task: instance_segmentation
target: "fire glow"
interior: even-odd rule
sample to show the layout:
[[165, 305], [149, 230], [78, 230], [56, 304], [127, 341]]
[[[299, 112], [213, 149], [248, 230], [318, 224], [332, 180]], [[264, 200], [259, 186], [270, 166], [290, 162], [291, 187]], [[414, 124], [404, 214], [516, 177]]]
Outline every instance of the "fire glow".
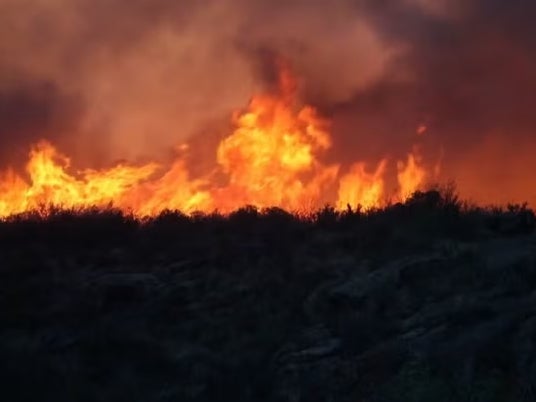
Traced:
[[[322, 119], [312, 107], [299, 105], [296, 94], [296, 83], [289, 69], [281, 67], [278, 92], [254, 96], [245, 110], [236, 112], [232, 119], [234, 131], [219, 143], [215, 156], [216, 170], [197, 178], [191, 177], [183, 157], [178, 157], [168, 166], [155, 162], [138, 165], [119, 164], [104, 170], [89, 169], [70, 173], [71, 159], [61, 154], [50, 142], [42, 141], [32, 147], [26, 167], [28, 181], [10, 169], [0, 174], [0, 218], [52, 205], [63, 208], [80, 208], [110, 205], [140, 217], [157, 215], [165, 210], [179, 210], [186, 213], [197, 211], [228, 213], [246, 205], [251, 205], [259, 208], [278, 207], [295, 212], [320, 207], [331, 187], [335, 189], [336, 197], [330, 202], [338, 209], [361, 206], [366, 209], [380, 207], [387, 201], [386, 182], [388, 159], [383, 159], [370, 169], [363, 161], [356, 162], [344, 173], [340, 164], [327, 164], [322, 162], [322, 155], [332, 144], [328, 121]], [[424, 184], [429, 175], [420, 162], [418, 151], [408, 152], [407, 160], [396, 162], [398, 189], [391, 201], [403, 201]], [[216, 174], [224, 175], [223, 183], [214, 179]]]

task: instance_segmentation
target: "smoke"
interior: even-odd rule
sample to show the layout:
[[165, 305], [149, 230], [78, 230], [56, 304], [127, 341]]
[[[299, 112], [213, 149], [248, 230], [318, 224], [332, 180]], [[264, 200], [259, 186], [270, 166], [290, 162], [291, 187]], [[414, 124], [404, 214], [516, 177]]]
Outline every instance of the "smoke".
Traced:
[[[230, 111], [244, 104], [255, 90], [259, 90], [263, 83], [254, 67], [259, 49], [265, 48], [288, 57], [302, 73], [306, 82], [319, 82], [313, 86], [325, 96], [333, 98], [348, 97], [354, 90], [376, 76], [387, 56], [372, 30], [358, 17], [357, 11], [344, 2], [332, 7], [320, 2], [252, 2], [244, 0], [205, 1], [131, 0], [3, 0], [0, 11], [0, 70], [10, 70], [14, 75], [24, 74], [28, 79], [51, 82], [60, 94], [74, 94], [83, 100], [85, 110], [75, 135], [79, 144], [102, 144], [103, 151], [110, 149], [127, 157], [134, 157], [144, 152], [154, 152], [183, 140], [209, 121], [227, 116]], [[344, 67], [338, 74], [337, 85], [332, 85], [330, 76], [342, 57], [348, 57]], [[347, 39], [357, 51], [347, 54]], [[13, 140], [2, 138], [2, 145]], [[6, 80], [1, 80], [0, 88], [6, 85]]]
[[[333, 120], [334, 155], [345, 163], [362, 157], [373, 163], [384, 156], [400, 157], [416, 142], [416, 129], [423, 124], [428, 128], [421, 145], [432, 163], [443, 154], [443, 177], [457, 180], [463, 193], [488, 201], [489, 189], [499, 187], [514, 199], [528, 195], [527, 172], [536, 167], [529, 157], [536, 120], [532, 110], [536, 100], [536, 34], [530, 16], [536, 12], [536, 3], [524, 0], [337, 0], [329, 2], [318, 0], [3, 0], [0, 4], [0, 165], [20, 159], [19, 152], [41, 136], [64, 145], [81, 163], [105, 163], [116, 158], [132, 159], [156, 154], [191, 137], [227, 119], [231, 111], [244, 105], [253, 93], [273, 83], [273, 56], [282, 56], [292, 64], [300, 79], [301, 95]], [[490, 178], [491, 172], [484, 164], [501, 165], [501, 175]], [[525, 156], [515, 159], [521, 145]]]
[[[449, 1], [445, 2], [413, 1], [413, 7], [394, 1], [378, 2], [368, 9], [370, 18], [381, 33], [383, 41], [406, 44], [406, 51], [389, 66], [405, 72], [405, 81], [392, 82], [388, 76], [363, 93], [356, 93], [354, 100], [333, 107], [333, 113], [337, 116], [340, 142], [343, 149], [356, 149], [362, 144], [373, 142], [370, 146], [372, 153], [382, 150], [396, 152], [413, 140], [416, 125], [423, 122], [428, 128], [425, 140], [430, 156], [435, 148], [443, 155], [443, 179], [455, 179], [463, 195], [482, 202], [536, 201], [536, 193], [530, 184], [536, 163], [530, 157], [536, 150], [534, 135], [536, 116], [532, 111], [536, 100], [536, 32], [530, 18], [536, 11], [536, 3], [522, 0], [507, 2], [496, 0]], [[426, 4], [444, 4], [444, 8], [430, 9]]]
[[54, 82], [37, 82], [29, 80], [22, 82], [15, 82], [10, 85], [5, 85], [0, 88], [0, 157], [5, 164], [19, 168], [28, 155], [28, 144], [37, 142], [44, 137], [53, 138], [77, 131], [77, 125], [83, 109], [82, 101], [79, 97], [61, 93]]

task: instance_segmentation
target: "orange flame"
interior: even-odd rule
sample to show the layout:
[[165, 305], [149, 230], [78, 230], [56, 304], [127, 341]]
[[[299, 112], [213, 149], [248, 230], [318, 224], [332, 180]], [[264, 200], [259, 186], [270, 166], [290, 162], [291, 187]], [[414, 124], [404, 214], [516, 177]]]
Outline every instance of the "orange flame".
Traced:
[[365, 170], [365, 164], [361, 162], [356, 163], [351, 167], [351, 171], [340, 179], [340, 183], [338, 195], [337, 208], [343, 209], [349, 206], [353, 207], [360, 206], [365, 209], [369, 209], [374, 207], [378, 207], [384, 195], [384, 176], [387, 160], [383, 159], [378, 165], [374, 173], [367, 173]]
[[[60, 154], [49, 142], [40, 142], [31, 149], [27, 170], [29, 181], [9, 170], [0, 175], [0, 218], [38, 208], [43, 205], [53, 205], [67, 208], [112, 205], [140, 216], [153, 216], [167, 209], [186, 212], [219, 210], [226, 213], [245, 205], [251, 205], [262, 208], [276, 206], [291, 210], [318, 207], [329, 191], [335, 192], [338, 185], [337, 209], [360, 205], [366, 209], [381, 206], [385, 196], [385, 177], [388, 160], [382, 159], [373, 173], [366, 172], [364, 162], [357, 162], [351, 166], [350, 171], [339, 178], [340, 164], [327, 165], [320, 162], [319, 155], [331, 147], [328, 122], [319, 117], [311, 106], [300, 106], [296, 99], [297, 86], [288, 68], [281, 68], [279, 93], [253, 97], [245, 111], [235, 113], [233, 117], [234, 131], [220, 142], [216, 154], [217, 169], [204, 177], [191, 178], [184, 160], [178, 157], [165, 172], [159, 172], [161, 164], [153, 163], [137, 166], [121, 164], [105, 170], [86, 170], [70, 174], [70, 158]], [[426, 174], [416, 153], [409, 153], [407, 162], [398, 162], [399, 199], [403, 200], [423, 184]], [[223, 175], [224, 183], [216, 183], [215, 174]], [[180, 144], [180, 150], [188, 150], [189, 144]]]
[[306, 182], [302, 175], [309, 173], [316, 177], [336, 175], [337, 167], [324, 167], [316, 160], [316, 154], [331, 147], [330, 137], [325, 127], [327, 122], [320, 120], [312, 108], [308, 107], [297, 109], [294, 103], [294, 86], [289, 83], [287, 75], [283, 74], [281, 85], [282, 93], [280, 98], [267, 95], [254, 98], [249, 105], [249, 110], [242, 114], [235, 116], [236, 129], [233, 134], [222, 141], [217, 152], [217, 161], [229, 178], [229, 186], [219, 193], [221, 202], [224, 210], [236, 208], [236, 196], [240, 199], [241, 204], [250, 204], [262, 207], [266, 207], [275, 205], [290, 209], [297, 209], [309, 200], [317, 196], [323, 180]]
[[27, 170], [32, 185], [26, 183], [23, 179], [10, 172], [0, 182], [0, 216], [5, 216], [37, 208], [43, 205], [54, 205], [67, 208], [83, 206], [101, 206], [111, 203], [119, 197], [126, 191], [151, 175], [156, 169], [156, 163], [138, 167], [119, 165], [104, 171], [86, 170], [81, 173], [79, 179], [67, 173], [66, 169], [70, 166], [70, 159], [58, 153], [54, 147], [48, 143], [43, 141], [37, 144], [30, 152], [30, 159], [27, 165]]
[[399, 197], [401, 201], [405, 200], [418, 189], [423, 184], [426, 177], [426, 170], [420, 165], [420, 158], [416, 152], [408, 154], [408, 158], [406, 163], [399, 161], [397, 165], [398, 169], [398, 175], [397, 175], [399, 186]]

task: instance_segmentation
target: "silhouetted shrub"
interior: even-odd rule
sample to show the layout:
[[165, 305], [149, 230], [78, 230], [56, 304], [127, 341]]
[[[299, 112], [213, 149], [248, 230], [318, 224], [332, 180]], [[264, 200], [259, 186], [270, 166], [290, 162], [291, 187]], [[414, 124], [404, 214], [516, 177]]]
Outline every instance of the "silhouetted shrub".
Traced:
[[[354, 401], [503, 400], [519, 378], [532, 388], [536, 323], [532, 317], [536, 267], [529, 237], [508, 238], [534, 232], [536, 216], [525, 204], [493, 208], [476, 207], [460, 201], [453, 189], [434, 188], [413, 194], [406, 202], [371, 210], [349, 207], [341, 212], [330, 206], [308, 213], [294, 214], [279, 208], [258, 209], [248, 205], [228, 215], [198, 212], [190, 214], [169, 210], [141, 220], [110, 207], [79, 209], [43, 208], [0, 220], [0, 376], [5, 400], [17, 400], [262, 401], [313, 400]], [[472, 384], [449, 378], [450, 373], [467, 372]], [[418, 365], [407, 360], [415, 353]], [[510, 363], [511, 377], [500, 374], [507, 371]]]

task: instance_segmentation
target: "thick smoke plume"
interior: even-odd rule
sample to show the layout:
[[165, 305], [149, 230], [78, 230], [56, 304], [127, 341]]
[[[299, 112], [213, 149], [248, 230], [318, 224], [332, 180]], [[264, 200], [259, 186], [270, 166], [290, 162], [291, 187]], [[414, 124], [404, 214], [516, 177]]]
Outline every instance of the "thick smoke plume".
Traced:
[[[0, 11], [0, 165], [22, 163], [30, 143], [40, 138], [48, 138], [73, 155], [79, 163], [105, 164], [119, 158], [137, 159], [155, 155], [196, 135], [196, 144], [216, 134], [221, 121], [226, 122], [231, 111], [244, 105], [253, 93], [270, 85], [273, 78], [273, 56], [288, 59], [299, 77], [302, 98], [333, 120], [334, 147], [330, 156], [343, 162], [363, 158], [374, 164], [383, 156], [402, 156], [417, 139], [430, 164], [441, 160], [441, 179], [455, 179], [463, 195], [485, 202], [536, 201], [536, 188], [533, 184], [536, 117], [536, 35], [531, 16], [536, 15], [536, 3], [526, 0], [336, 0], [332, 1], [308, 0], [1, 0]], [[418, 127], [426, 127], [425, 136], [417, 136]]]

